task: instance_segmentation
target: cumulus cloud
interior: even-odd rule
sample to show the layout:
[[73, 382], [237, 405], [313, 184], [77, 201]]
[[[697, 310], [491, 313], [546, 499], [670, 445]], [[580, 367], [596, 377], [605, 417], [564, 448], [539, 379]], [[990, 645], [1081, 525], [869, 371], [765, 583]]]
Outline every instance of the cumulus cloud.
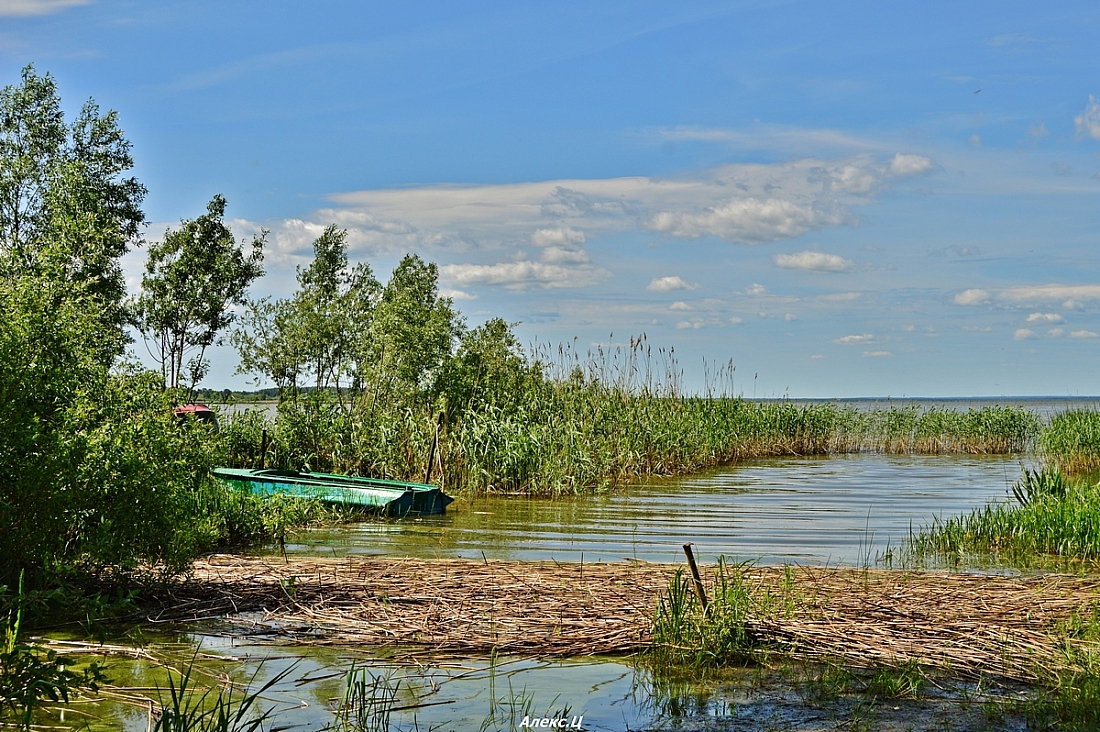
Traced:
[[698, 285], [691, 285], [678, 276], [666, 276], [652, 279], [646, 289], [653, 292], [665, 292], [677, 290], [694, 290], [698, 288]]
[[544, 247], [574, 247], [582, 245], [586, 242], [587, 238], [583, 231], [576, 230], [568, 226], [552, 228], [537, 229], [530, 239], [535, 246]]
[[569, 267], [544, 262], [518, 261], [488, 265], [472, 264], [451, 264], [439, 268], [443, 280], [463, 286], [478, 285], [497, 285], [516, 290], [532, 288], [543, 288], [548, 289], [582, 287], [595, 284], [609, 276], [606, 271], [591, 266]]
[[734, 325], [739, 325], [743, 323], [743, 319], [737, 316], [729, 317], [729, 322]]
[[0, 16], [27, 16], [51, 14], [70, 7], [88, 4], [92, 0], [0, 0]]
[[871, 334], [863, 334], [861, 335], [848, 335], [834, 340], [835, 343], [848, 345], [849, 344], [853, 344], [866, 343], [874, 340], [874, 336]]
[[1027, 317], [1026, 322], [1031, 323], [1061, 323], [1064, 319], [1060, 314], [1054, 313], [1043, 313], [1037, 312], [1031, 314]]
[[746, 288], [746, 294], [752, 296], [758, 296], [762, 295], [766, 293], [766, 288], [758, 283], [752, 283], [750, 287]]
[[669, 309], [675, 311], [689, 311], [693, 309], [689, 306], [686, 302], [680, 301], [676, 301], [669, 306]]
[[1048, 335], [1055, 338], [1060, 337], [1064, 334], [1064, 329], [1060, 327], [1054, 328], [1048, 331]]
[[1081, 339], [1093, 339], [1098, 337], [1098, 333], [1086, 330], [1078, 330], [1070, 333], [1070, 338]]
[[797, 316], [791, 313], [785, 313], [784, 317], [785, 321], [792, 322], [790, 321], [795, 321], [797, 320]]
[[1016, 330], [1014, 334], [1014, 340], [1024, 340], [1037, 338], [1037, 334], [1033, 331], [1025, 328], [1021, 328]]
[[954, 296], [954, 303], [958, 305], [968, 306], [984, 304], [990, 301], [990, 295], [986, 290], [980, 289], [968, 289]]
[[890, 162], [888, 170], [892, 175], [901, 177], [906, 176], [922, 175], [932, 170], [934, 166], [932, 160], [924, 156], [913, 154], [905, 154], [898, 152]]
[[650, 229], [678, 238], [695, 239], [710, 235], [716, 236], [732, 243], [757, 244], [795, 237], [815, 229], [846, 224], [852, 219], [849, 213], [839, 210], [823, 210], [812, 205], [776, 198], [760, 199], [750, 198], [734, 199], [712, 208], [692, 213], [667, 211], [661, 212], [650, 218], [647, 225]]
[[866, 358], [891, 357], [892, 353], [888, 351], [863, 351], [862, 356]]
[[1086, 136], [1100, 140], [1100, 100], [1090, 94], [1088, 103], [1083, 112], [1074, 118], [1075, 126], [1078, 135], [1082, 137]]
[[696, 318], [690, 321], [679, 321], [676, 326], [677, 329], [698, 329], [704, 327], [704, 320]]
[[850, 270], [853, 266], [853, 262], [837, 255], [813, 251], [803, 251], [798, 253], [788, 254], [775, 254], [772, 261], [779, 267], [820, 272], [841, 272]]

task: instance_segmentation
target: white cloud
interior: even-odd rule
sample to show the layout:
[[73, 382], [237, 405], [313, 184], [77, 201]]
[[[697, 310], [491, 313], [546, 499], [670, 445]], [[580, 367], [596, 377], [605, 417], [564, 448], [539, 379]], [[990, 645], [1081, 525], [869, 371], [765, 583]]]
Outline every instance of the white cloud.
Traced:
[[1090, 94], [1088, 103], [1082, 113], [1074, 118], [1076, 130], [1079, 136], [1086, 136], [1100, 140], [1100, 100]]
[[[1043, 300], [1087, 300], [1100, 299], [1100, 285], [1067, 285], [1050, 284], [1039, 286], [1020, 286], [1007, 289], [1001, 292], [1000, 297], [1006, 300], [1017, 302]], [[1065, 307], [1070, 308], [1067, 304]]]
[[669, 310], [676, 311], [689, 311], [693, 309], [686, 303], [682, 301], [676, 301], [669, 306]]
[[42, 15], [54, 13], [66, 8], [88, 4], [92, 0], [0, 0], [0, 16], [23, 16]]
[[478, 296], [458, 289], [448, 289], [444, 288], [439, 290], [439, 294], [443, 297], [446, 297], [456, 301], [473, 300], [477, 299]]
[[1054, 328], [1048, 331], [1048, 335], [1055, 338], [1060, 337], [1064, 334], [1064, 329], [1060, 327]]
[[463, 286], [478, 285], [499, 285], [511, 289], [545, 288], [549, 289], [582, 287], [595, 284], [609, 276], [606, 271], [591, 266], [569, 267], [544, 262], [521, 261], [499, 263], [490, 265], [470, 264], [453, 264], [440, 267], [440, 274], [444, 280]]
[[852, 344], [865, 343], [873, 340], [874, 336], [871, 334], [864, 334], [860, 335], [849, 335], [834, 340], [835, 343], [842, 344]]
[[686, 282], [680, 276], [666, 276], [652, 279], [646, 289], [655, 292], [665, 292], [677, 290], [694, 290], [698, 288], [698, 285], [692, 285]]
[[889, 167], [889, 172], [895, 176], [903, 176], [922, 175], [932, 170], [934, 166], [932, 160], [924, 156], [913, 154], [905, 154], [898, 152], [890, 162]]
[[879, 357], [891, 357], [892, 353], [888, 351], [862, 351], [862, 357], [878, 358]]
[[990, 294], [986, 291], [982, 289], [968, 289], [955, 295], [954, 300], [954, 304], [967, 306], [984, 304], [990, 300]]
[[797, 320], [797, 316], [791, 313], [785, 313], [784, 317], [785, 321], [789, 322]]
[[766, 288], [758, 283], [752, 283], [752, 285], [746, 289], [746, 294], [752, 296], [757, 296], [762, 295], [766, 293]]
[[811, 360], [818, 360], [823, 359], [826, 357], [824, 355], [820, 354], [814, 354], [810, 356]]
[[1025, 328], [1021, 328], [1016, 330], [1014, 334], [1014, 340], [1021, 340], [1032, 339], [1037, 338], [1037, 334], [1033, 331]]
[[583, 231], [576, 230], [568, 226], [562, 227], [537, 229], [531, 238], [533, 245], [541, 247], [567, 247], [583, 245], [588, 239]]
[[1027, 317], [1026, 322], [1031, 323], [1061, 323], [1064, 319], [1060, 314], [1054, 313], [1041, 313], [1037, 312], [1031, 314]]
[[729, 318], [729, 322], [734, 325], [739, 325], [743, 323], [742, 318], [735, 316]]
[[967, 144], [973, 147], [981, 147], [982, 141], [980, 135], [976, 134], [972, 134], [967, 140]]
[[1070, 338], [1081, 339], [1093, 339], [1098, 337], [1098, 333], [1086, 330], [1078, 330], [1070, 333]]
[[703, 327], [704, 323], [703, 319], [694, 319], [690, 321], [681, 321], [677, 323], [676, 328], [679, 329], [698, 329]]
[[1049, 132], [1045, 126], [1044, 122], [1040, 120], [1037, 124], [1029, 128], [1028, 133], [1030, 136], [1036, 139], [1043, 139], [1049, 136]]
[[812, 251], [803, 251], [798, 253], [788, 254], [777, 254], [773, 256], [773, 262], [780, 267], [810, 271], [825, 272], [843, 272], [852, 268], [853, 262], [834, 254]]
[[760, 199], [751, 197], [733, 199], [705, 211], [691, 213], [671, 211], [660, 212], [649, 219], [646, 225], [651, 229], [677, 238], [696, 239], [705, 236], [716, 236], [732, 243], [757, 244], [795, 237], [812, 230], [849, 223], [852, 215], [840, 209], [826, 210], [807, 204], [776, 198]]

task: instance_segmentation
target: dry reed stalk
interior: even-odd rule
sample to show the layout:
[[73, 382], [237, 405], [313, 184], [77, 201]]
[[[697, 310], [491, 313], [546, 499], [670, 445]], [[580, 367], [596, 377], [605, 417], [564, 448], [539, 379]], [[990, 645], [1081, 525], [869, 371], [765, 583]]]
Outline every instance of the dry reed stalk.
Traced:
[[[163, 607], [149, 619], [157, 623], [220, 619], [240, 633], [275, 636], [283, 643], [409, 648], [454, 657], [495, 653], [553, 657], [632, 653], [648, 647], [655, 605], [665, 593], [676, 566], [635, 562], [574, 564], [373, 558], [293, 558], [288, 562], [236, 556], [212, 556], [197, 564], [191, 578], [163, 598]], [[1064, 575], [1022, 577], [801, 567], [785, 568], [751, 567], [739, 570], [753, 598], [771, 597], [772, 602], [758, 602], [747, 623], [754, 637], [791, 657], [805, 659], [841, 659], [857, 667], [912, 662], [951, 668], [955, 673], [994, 674], [1026, 680], [1059, 667], [1061, 657], [1051, 631], [1056, 621], [1095, 602], [1100, 580]]]

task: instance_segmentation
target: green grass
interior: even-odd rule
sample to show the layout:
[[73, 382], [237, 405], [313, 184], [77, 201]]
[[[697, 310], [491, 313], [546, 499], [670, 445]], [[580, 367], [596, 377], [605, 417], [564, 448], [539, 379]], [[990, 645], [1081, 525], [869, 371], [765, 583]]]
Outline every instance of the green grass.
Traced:
[[1092, 410], [1071, 410], [1057, 415], [1052, 419], [1049, 426], [1042, 434], [1039, 445], [1044, 454], [1064, 472], [1071, 474], [1081, 474], [1100, 470], [1100, 412]]
[[[687, 474], [751, 458], [839, 454], [873, 451], [896, 453], [953, 454], [1020, 453], [1033, 447], [1041, 425], [1030, 411], [1007, 407], [991, 407], [965, 412], [937, 409], [888, 409], [866, 413], [830, 404], [759, 403], [732, 397], [678, 397], [657, 393], [631, 393], [593, 382], [535, 380], [517, 403], [468, 411], [448, 420], [441, 434], [435, 478], [449, 491], [494, 492], [552, 496], [601, 490], [639, 477]], [[331, 394], [313, 393], [282, 404], [275, 421], [253, 411], [225, 420], [222, 436], [226, 465], [258, 466], [264, 430], [269, 436], [265, 465], [422, 481], [435, 427], [430, 415], [368, 403], [341, 406]]]
[[1026, 474], [1014, 487], [1018, 503], [988, 505], [965, 515], [937, 522], [912, 537], [908, 548], [913, 556], [920, 558], [932, 555], [992, 555], [1009, 564], [1027, 564], [1044, 557], [1092, 561], [1100, 559], [1100, 485], [1085, 479], [1067, 479], [1054, 468]]

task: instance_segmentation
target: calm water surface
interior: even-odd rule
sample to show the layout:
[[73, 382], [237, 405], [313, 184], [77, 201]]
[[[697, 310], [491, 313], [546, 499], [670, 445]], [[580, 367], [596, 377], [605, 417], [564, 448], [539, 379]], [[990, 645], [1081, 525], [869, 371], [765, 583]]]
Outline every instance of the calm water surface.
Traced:
[[[630, 485], [606, 495], [555, 501], [500, 497], [456, 501], [445, 516], [361, 524], [300, 534], [287, 550], [297, 554], [346, 554], [574, 561], [618, 561], [624, 558], [681, 562], [683, 542], [693, 541], [705, 561], [719, 556], [770, 563], [861, 564], [902, 543], [913, 529], [1007, 497], [1007, 487], [1020, 473], [1020, 459], [1009, 457], [961, 457], [859, 455], [829, 458], [799, 458], [756, 461], [698, 476]], [[720, 729], [734, 719], [755, 728], [788, 729], [806, 715], [821, 714], [800, 701], [789, 686], [763, 697], [750, 673], [736, 671], [720, 682], [668, 684], [624, 659], [564, 660], [501, 659], [494, 669], [483, 659], [404, 668], [346, 649], [263, 646], [212, 636], [189, 636], [186, 646], [199, 642], [211, 666], [244, 680], [259, 668], [261, 679], [295, 663], [293, 674], [270, 693], [264, 706], [275, 705], [283, 729], [315, 730], [332, 721], [331, 711], [342, 694], [344, 675], [353, 662], [369, 665], [375, 674], [399, 683], [403, 711], [393, 714], [394, 729], [493, 730], [519, 725], [526, 703], [538, 714], [569, 707], [572, 715], [583, 715], [585, 730]], [[92, 728], [146, 730], [147, 711], [102, 705]], [[116, 662], [113, 676], [124, 685], [153, 687], [155, 670], [146, 662]]]
[[894, 456], [866, 454], [831, 458], [795, 458], [754, 461], [701, 476], [631, 485], [602, 496], [554, 500], [502, 497], [457, 500], [443, 516], [398, 521], [366, 523], [297, 535], [287, 551], [302, 554], [383, 554], [404, 556], [576, 561], [617, 561], [627, 557], [650, 561], [682, 561], [682, 544], [691, 541], [706, 562], [719, 556], [768, 563], [860, 564], [904, 542], [911, 530], [931, 523], [934, 517], [953, 516], [1007, 497], [1008, 485], [1020, 475], [1020, 459], [1009, 457]]

